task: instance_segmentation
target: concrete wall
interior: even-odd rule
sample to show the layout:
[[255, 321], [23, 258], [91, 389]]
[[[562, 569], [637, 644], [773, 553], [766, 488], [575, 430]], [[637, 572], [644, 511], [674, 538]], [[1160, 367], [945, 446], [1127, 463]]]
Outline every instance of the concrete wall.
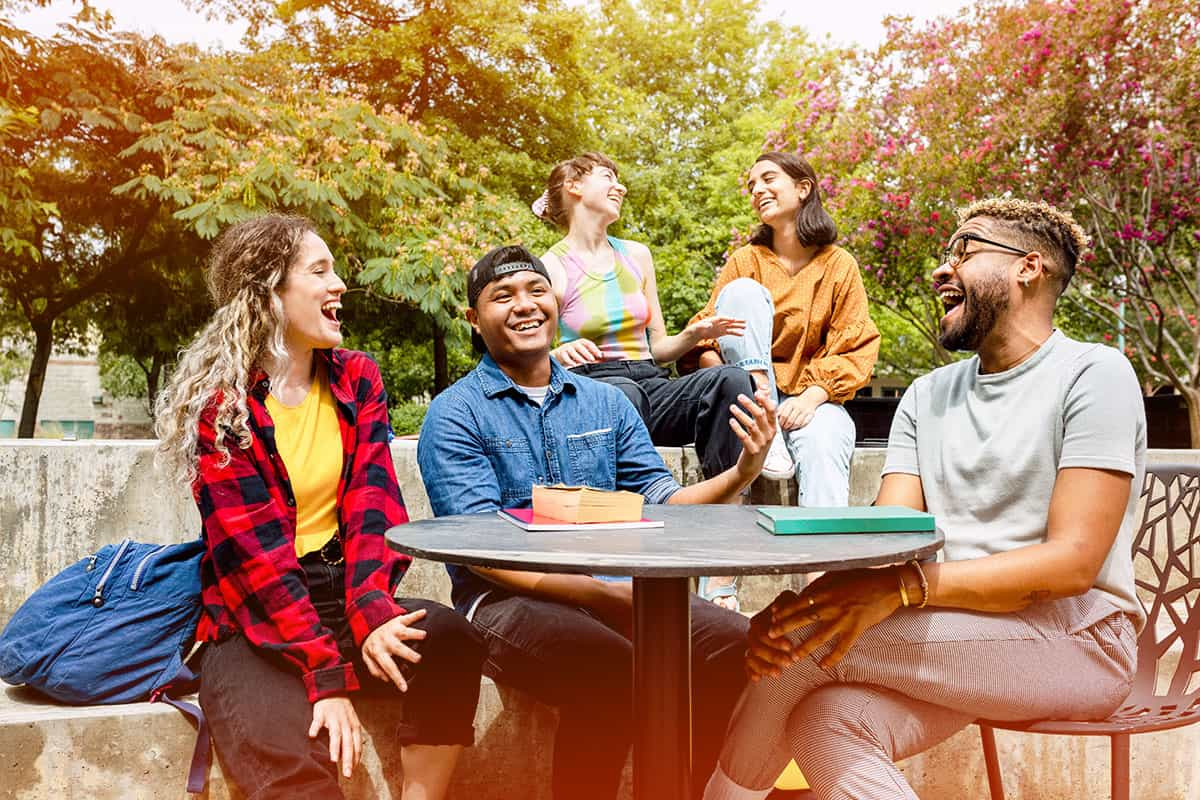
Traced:
[[[0, 443], [0, 626], [29, 592], [71, 562], [125, 536], [156, 542], [180, 541], [198, 534], [199, 517], [185, 487], [168, 485], [152, 468], [152, 441], [64, 442], [37, 440]], [[141, 704], [117, 709], [71, 709], [50, 705], [15, 688], [0, 695], [0, 754], [0, 798], [180, 798], [192, 738], [186, 721], [171, 709]], [[553, 718], [548, 710], [485, 682], [477, 723], [480, 745], [467, 752], [456, 775], [453, 796], [485, 800], [513, 797], [544, 799]], [[1039, 736], [1000, 732], [997, 736], [1009, 796], [1031, 800], [1108, 797], [1107, 739]], [[1136, 796], [1143, 800], [1200, 800], [1200, 725], [1134, 738], [1132, 750], [1132, 770]], [[930, 751], [904, 761], [901, 769], [924, 800], [957, 800], [987, 796], [977, 729], [971, 726]], [[410, 515], [415, 519], [430, 515], [411, 441], [396, 441], [392, 452]], [[395, 767], [396, 751], [377, 741], [368, 766], [347, 789], [350, 798], [390, 797], [381, 767]], [[851, 503], [869, 503], [878, 486], [883, 450], [859, 449], [852, 463]], [[418, 562], [405, 580], [405, 592], [447, 600], [449, 586], [441, 565]], [[785, 576], [745, 580], [741, 597], [747, 608], [758, 608], [792, 579]], [[693, 451], [663, 448], [668, 465], [684, 481], [694, 481], [699, 472]], [[755, 500], [787, 503], [790, 486], [756, 483]], [[1150, 461], [1200, 463], [1200, 451], [1151, 451]], [[218, 768], [208, 797], [217, 800], [231, 796]], [[386, 726], [386, 712], [371, 710], [366, 724]]]
[[[153, 441], [102, 441], [0, 440], [0, 554], [0, 624], [4, 623], [28, 594], [69, 564], [127, 536], [147, 543], [183, 541], [199, 535], [199, 515], [186, 487], [170, 485], [153, 467]], [[431, 515], [416, 461], [416, 442], [396, 439], [391, 448], [403, 496], [411, 519], [422, 519]], [[449, 583], [442, 565], [418, 561], [405, 579], [403, 592], [448, 601]], [[854, 455], [852, 503], [869, 503], [876, 490], [884, 451], [865, 449]], [[699, 479], [699, 464], [691, 448], [661, 448], [665, 460], [678, 479], [688, 483]], [[785, 576], [757, 579], [746, 595], [748, 605], [762, 606], [792, 580]], [[765, 487], [785, 495], [788, 487]]]

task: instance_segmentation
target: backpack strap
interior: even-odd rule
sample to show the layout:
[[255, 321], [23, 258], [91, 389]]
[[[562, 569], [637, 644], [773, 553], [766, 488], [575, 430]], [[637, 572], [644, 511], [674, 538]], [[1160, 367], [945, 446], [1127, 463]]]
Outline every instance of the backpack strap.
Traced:
[[181, 685], [194, 683], [197, 677], [187, 665], [181, 665], [180, 671], [174, 679], [152, 692], [148, 702], [165, 702], [176, 708], [190, 718], [197, 726], [197, 737], [189, 769], [187, 784], [187, 793], [198, 794], [204, 792], [211, 763], [211, 740], [210, 731], [204, 713], [198, 705], [172, 697], [169, 692]]

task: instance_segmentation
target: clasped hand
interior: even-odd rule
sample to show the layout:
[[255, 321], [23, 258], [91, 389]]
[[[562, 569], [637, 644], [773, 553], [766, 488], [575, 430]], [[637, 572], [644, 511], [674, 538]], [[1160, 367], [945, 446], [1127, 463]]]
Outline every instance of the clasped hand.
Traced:
[[785, 431], [798, 430], [807, 426], [813, 418], [818, 407], [828, 401], [829, 395], [821, 386], [809, 386], [801, 394], [789, 397], [780, 404], [778, 411], [779, 427]]
[[[751, 680], [756, 681], [765, 676], [779, 676], [784, 668], [809, 656], [824, 645], [833, 642], [833, 648], [819, 662], [822, 668], [831, 669], [846, 655], [863, 632], [892, 614], [901, 606], [896, 568], [864, 569], [824, 574], [798, 594], [789, 590], [782, 593], [766, 608], [751, 620], [745, 668]], [[797, 640], [788, 635], [801, 629], [805, 630]]]

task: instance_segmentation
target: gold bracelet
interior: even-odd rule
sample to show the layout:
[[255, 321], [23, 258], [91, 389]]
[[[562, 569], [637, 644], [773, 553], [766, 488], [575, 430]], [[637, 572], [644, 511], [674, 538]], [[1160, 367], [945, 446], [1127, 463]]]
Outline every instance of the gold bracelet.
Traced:
[[921, 587], [922, 595], [921, 603], [916, 608], [921, 609], [926, 608], [929, 598], [929, 592], [928, 583], [923, 571], [918, 560], [909, 560], [908, 565], [913, 567], [918, 575]]
[[898, 569], [897, 574], [898, 579], [900, 596], [903, 607], [907, 608], [910, 606], [910, 602], [902, 571]]

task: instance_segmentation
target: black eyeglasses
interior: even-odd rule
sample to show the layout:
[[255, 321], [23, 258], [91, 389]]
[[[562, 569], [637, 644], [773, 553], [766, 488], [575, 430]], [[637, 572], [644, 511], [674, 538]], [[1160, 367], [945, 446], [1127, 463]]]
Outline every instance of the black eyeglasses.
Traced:
[[972, 233], [964, 233], [954, 239], [942, 253], [942, 262], [953, 268], [958, 266], [967, 256], [966, 249], [968, 242], [973, 241], [997, 247], [1012, 253], [1024, 256], [1028, 255], [1030, 251], [987, 239]]

